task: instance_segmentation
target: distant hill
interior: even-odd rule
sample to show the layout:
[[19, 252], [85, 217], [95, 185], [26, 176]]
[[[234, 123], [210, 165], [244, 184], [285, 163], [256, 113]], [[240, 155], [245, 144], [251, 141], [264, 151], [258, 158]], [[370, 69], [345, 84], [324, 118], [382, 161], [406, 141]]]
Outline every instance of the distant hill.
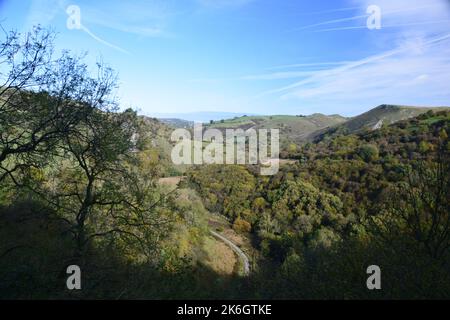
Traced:
[[[416, 107], [384, 104], [352, 118], [348, 118], [338, 115], [326, 115], [317, 113], [307, 116], [282, 115], [262, 116], [248, 115], [250, 116], [235, 116], [228, 119], [222, 119], [204, 122], [203, 129], [214, 128], [221, 130], [230, 129], [241, 129], [246, 130], [250, 128], [259, 129], [280, 129], [280, 141], [282, 150], [287, 150], [293, 144], [298, 146], [307, 142], [317, 142], [327, 138], [339, 135], [355, 133], [374, 130], [393, 123], [415, 117], [428, 111], [433, 110], [449, 110], [449, 107]], [[194, 121], [187, 120], [176, 118], [164, 118], [160, 119], [143, 117], [153, 131], [153, 138], [158, 147], [164, 149], [164, 153], [168, 155], [173, 144], [169, 141], [170, 135], [174, 128], [183, 128], [192, 129]], [[216, 113], [224, 116], [231, 113]]]
[[224, 119], [229, 119], [246, 115], [250, 116], [255, 114], [245, 113], [221, 112], [216, 112], [207, 111], [203, 112], [179, 113], [156, 113], [149, 115], [159, 119], [165, 120], [164, 121], [177, 119], [178, 120], [184, 120], [190, 122], [195, 122], [208, 123], [212, 120], [217, 121]]
[[159, 118], [158, 120], [163, 123], [168, 125], [172, 127], [179, 128], [192, 128], [194, 124], [194, 121], [190, 121], [176, 118]]
[[220, 129], [233, 128], [240, 128], [246, 130], [250, 128], [259, 129], [280, 129], [280, 136], [281, 144], [285, 146], [290, 143], [298, 144], [304, 142], [307, 137], [313, 132], [322, 129], [343, 123], [348, 119], [339, 115], [332, 115], [315, 114], [307, 116], [277, 115], [269, 116], [250, 116], [236, 117], [232, 119], [217, 121], [211, 124], [208, 124], [207, 127]]
[[414, 117], [432, 110], [436, 111], [441, 110], [448, 110], [450, 107], [425, 107], [421, 106], [419, 107], [411, 106], [393, 105], [383, 104], [360, 115], [353, 117], [342, 123], [330, 128], [319, 130], [310, 134], [307, 140], [313, 140], [315, 141], [320, 140], [325, 136], [355, 133], [367, 130], [375, 130], [380, 128], [385, 125], [389, 125], [399, 121], [408, 119]]
[[449, 107], [414, 107], [410, 106], [388, 105], [384, 104], [377, 107], [351, 119], [342, 125], [352, 132], [362, 129], [375, 129], [383, 124], [388, 125], [398, 121], [414, 117], [431, 110], [445, 109]]

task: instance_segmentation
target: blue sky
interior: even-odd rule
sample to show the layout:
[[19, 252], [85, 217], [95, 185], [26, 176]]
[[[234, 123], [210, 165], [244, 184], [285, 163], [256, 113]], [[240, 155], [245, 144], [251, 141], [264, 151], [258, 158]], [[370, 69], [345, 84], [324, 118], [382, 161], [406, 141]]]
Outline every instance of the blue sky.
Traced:
[[[123, 107], [133, 107], [145, 114], [174, 112], [221, 111], [263, 114], [309, 114], [317, 112], [329, 114], [355, 115], [383, 103], [415, 105], [450, 105], [450, 0], [319, 0], [315, 1], [235, 0], [142, 0], [132, 1], [0, 0], [0, 21], [5, 29], [29, 30], [33, 24], [49, 25], [58, 32], [57, 47], [79, 52], [88, 51], [90, 64], [100, 58], [117, 70], [120, 78], [120, 96]], [[375, 4], [381, 9], [381, 29], [369, 30], [367, 26], [367, 7]], [[71, 4], [80, 7], [81, 29], [67, 29], [67, 10]]]

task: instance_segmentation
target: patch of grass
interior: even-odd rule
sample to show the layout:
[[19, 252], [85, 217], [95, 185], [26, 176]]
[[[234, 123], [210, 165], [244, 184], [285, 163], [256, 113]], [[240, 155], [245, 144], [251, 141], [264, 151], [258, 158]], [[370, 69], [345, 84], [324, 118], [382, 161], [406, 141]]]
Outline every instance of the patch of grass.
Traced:
[[202, 248], [204, 255], [202, 260], [201, 260], [203, 264], [207, 266], [219, 274], [226, 275], [230, 275], [234, 273], [235, 265], [239, 262], [234, 252], [226, 244], [221, 241], [209, 236], [204, 238], [204, 242]]

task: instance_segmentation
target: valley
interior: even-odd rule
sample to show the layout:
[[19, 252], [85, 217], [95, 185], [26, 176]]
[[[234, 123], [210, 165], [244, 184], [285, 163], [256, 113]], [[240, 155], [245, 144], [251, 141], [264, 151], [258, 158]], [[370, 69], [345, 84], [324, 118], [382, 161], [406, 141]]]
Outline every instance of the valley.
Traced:
[[[4, 81], [0, 89], [0, 299], [62, 300], [135, 299], [169, 300], [200, 299], [311, 300], [448, 299], [450, 289], [450, 107], [419, 107], [384, 104], [350, 118], [337, 115], [266, 115], [211, 113], [202, 130], [192, 132], [192, 119], [158, 119], [142, 115], [137, 109], [125, 108], [118, 99], [118, 75], [106, 64], [88, 65], [84, 58], [65, 51], [55, 54], [52, 31], [37, 27], [22, 37], [13, 29], [0, 44], [0, 76]], [[242, 161], [205, 161], [212, 152], [221, 158], [226, 129], [250, 130], [251, 137], [233, 135], [226, 141], [225, 156], [232, 158], [239, 152]], [[378, 273], [383, 285], [372, 283], [370, 272]]]

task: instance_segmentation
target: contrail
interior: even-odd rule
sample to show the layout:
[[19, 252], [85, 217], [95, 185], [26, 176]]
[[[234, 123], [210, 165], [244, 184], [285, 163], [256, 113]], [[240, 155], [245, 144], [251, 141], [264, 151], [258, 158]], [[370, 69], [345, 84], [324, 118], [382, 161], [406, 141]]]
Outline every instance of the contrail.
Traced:
[[[393, 28], [411, 26], [421, 25], [432, 24], [446, 23], [450, 22], [450, 20], [438, 20], [434, 21], [429, 21], [413, 23], [398, 24], [392, 25], [383, 25], [382, 28]], [[314, 31], [315, 32], [319, 32], [340, 31], [344, 30], [361, 29], [365, 29], [368, 27], [365, 25], [363, 26], [343, 27], [332, 28], [326, 29], [322, 29]]]
[[324, 66], [337, 65], [341, 65], [349, 63], [349, 61], [344, 61], [340, 62], [326, 62], [306, 63], [300, 63], [296, 64], [284, 65], [267, 68], [265, 69], [268, 70], [273, 70], [290, 68], [303, 67], [317, 67]]
[[[297, 28], [293, 29], [287, 32], [301, 31], [299, 30], [302, 30], [312, 28], [318, 26], [343, 22], [361, 19], [361, 18], [365, 18], [369, 17], [369, 14], [365, 14], [363, 15], [359, 15], [345, 18], [329, 20]], [[418, 10], [430, 7], [434, 7], [438, 5], [436, 4], [430, 4], [432, 5], [428, 5], [420, 6], [412, 8], [383, 12], [383, 15], [387, 15], [392, 14], [405, 12]]]
[[69, 5], [65, 10], [65, 12], [68, 16], [66, 24], [68, 29], [72, 30], [73, 29], [77, 30], [81, 30], [88, 34], [90, 37], [99, 42], [114, 49], [127, 54], [131, 54], [122, 48], [115, 45], [109, 42], [104, 40], [97, 36], [81, 23], [81, 10], [79, 6], [75, 5]]
[[97, 41], [103, 44], [119, 51], [130, 55], [130, 52], [127, 51], [120, 47], [114, 45], [102, 39], [91, 32], [88, 28], [83, 25], [80, 24], [80, 29], [87, 33], [88, 35]]
[[357, 6], [355, 7], [350, 7], [333, 9], [320, 11], [308, 12], [304, 13], [300, 13], [300, 15], [308, 15], [319, 14], [330, 13], [346, 11], [361, 9], [363, 7]]
[[335, 23], [348, 21], [355, 20], [363, 18], [366, 18], [370, 15], [366, 14], [365, 15], [361, 15], [344, 18], [331, 20], [326, 21], [318, 23], [305, 26], [297, 28], [290, 30], [291, 32], [296, 31], [302, 30], [318, 26]]
[[[254, 98], [258, 98], [267, 95], [281, 92], [296, 88], [303, 85], [311, 83], [319, 79], [342, 72], [370, 63], [381, 60], [388, 57], [410, 50], [409, 46], [384, 52], [382, 54], [371, 56], [361, 60], [350, 63], [341, 67], [336, 68], [330, 70], [320, 71], [315, 75], [303, 80], [297, 82], [288, 86], [264, 92]], [[437, 43], [441, 42], [450, 38], [450, 33], [449, 33], [442, 36], [434, 38], [422, 44], [421, 47], [430, 46]]]

